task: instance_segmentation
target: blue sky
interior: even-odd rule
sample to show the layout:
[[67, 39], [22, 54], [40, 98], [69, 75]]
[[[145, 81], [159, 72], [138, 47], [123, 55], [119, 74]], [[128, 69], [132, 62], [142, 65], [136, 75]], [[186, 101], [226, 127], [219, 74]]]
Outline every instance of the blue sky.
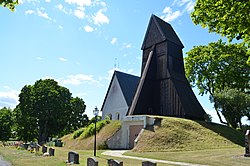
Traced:
[[[1, 22], [0, 39], [0, 70], [0, 108], [5, 106], [14, 108], [18, 102], [18, 95], [22, 87], [26, 85], [33, 85], [37, 80], [47, 78], [52, 78], [59, 82], [59, 84], [66, 87], [72, 92], [73, 96], [77, 96], [83, 98], [87, 106], [86, 113], [92, 118], [92, 110], [96, 107], [101, 108], [114, 69], [140, 76], [141, 60], [142, 53], [140, 49], [147, 27], [151, 15], [154, 14], [168, 22], [172, 25], [185, 47], [183, 51], [185, 56], [186, 52], [196, 45], [204, 45], [210, 42], [219, 40], [220, 36], [214, 34], [208, 33], [208, 30], [194, 25], [190, 18], [190, 13], [193, 9], [195, 2], [194, 0], [130, 0], [123, 1], [119, 0], [37, 0], [19, 0], [20, 4], [16, 8], [14, 12], [2, 7], [0, 9], [0, 18]], [[207, 96], [200, 97], [195, 89], [196, 96], [206, 111], [214, 117], [212, 121], [219, 121]]]

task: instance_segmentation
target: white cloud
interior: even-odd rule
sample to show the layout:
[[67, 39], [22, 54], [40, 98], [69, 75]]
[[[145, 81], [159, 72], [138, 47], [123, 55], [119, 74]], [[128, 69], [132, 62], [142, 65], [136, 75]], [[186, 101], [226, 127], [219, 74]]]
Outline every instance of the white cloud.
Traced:
[[45, 0], [45, 2], [49, 2], [48, 3], [52, 1], [50, 0]]
[[45, 11], [44, 13], [44, 8], [40, 8], [40, 10], [38, 7], [36, 11], [32, 10], [29, 10], [25, 11], [25, 15], [26, 13], [28, 15], [29, 13], [29, 15], [34, 14], [40, 17], [42, 17], [49, 20], [52, 20], [48, 15]]
[[59, 4], [55, 7], [58, 8], [59, 10], [63, 10], [63, 5], [61, 4]]
[[173, 1], [172, 6], [180, 6], [178, 7], [182, 6], [188, 2], [193, 1], [191, 0], [174, 0], [174, 3]]
[[40, 57], [36, 57], [37, 60], [42, 60], [44, 59]]
[[123, 43], [120, 49], [123, 50], [123, 49], [127, 49], [132, 47], [132, 44], [130, 43]]
[[74, 15], [80, 19], [83, 19], [85, 16], [85, 14], [83, 10], [78, 9], [74, 11]]
[[93, 75], [77, 74], [73, 75], [69, 75], [65, 77], [67, 78], [61, 78], [57, 79], [49, 76], [44, 77], [41, 79], [52, 79], [56, 81], [61, 85], [63, 86], [67, 85], [71, 85], [76, 86], [81, 85], [85, 83], [99, 85], [97, 86], [101, 86], [103, 85], [99, 83], [101, 82], [95, 80]]
[[66, 77], [68, 78], [64, 79], [60, 79], [60, 83], [64, 85], [68, 84], [73, 85], [80, 85], [86, 82], [91, 83], [98, 83], [98, 81], [94, 80], [93, 75], [75, 74], [77, 75], [70, 75]]
[[6, 107], [15, 108], [15, 107], [18, 103], [19, 96], [18, 98], [19, 93], [18, 91], [8, 88], [10, 87], [5, 86], [6, 91], [2, 92], [0, 92], [0, 108]]
[[75, 4], [79, 6], [90, 6], [92, 4], [91, 0], [65, 0], [66, 3], [71, 4]]
[[172, 9], [171, 8], [167, 6], [167, 7], [164, 8], [163, 12], [164, 14], [172, 12]]
[[102, 9], [100, 9], [95, 15], [94, 17], [93, 15], [94, 24], [99, 25], [106, 23], [107, 25], [109, 22], [109, 18], [101, 12], [105, 11]]
[[117, 44], [117, 38], [114, 37], [114, 39], [113, 37], [110, 43], [114, 45], [116, 42]]
[[90, 26], [88, 25], [87, 24], [84, 28], [85, 31], [88, 32], [93, 32], [94, 29]]
[[37, 9], [37, 15], [46, 19], [51, 20], [52, 20], [48, 15], [46, 12], [43, 12], [39, 9]]
[[59, 5], [55, 5], [57, 6], [55, 7], [64, 13], [68, 15], [70, 14], [74, 14], [72, 11], [72, 9], [66, 10], [66, 9], [62, 4], [58, 4]]
[[100, 4], [104, 7], [106, 7], [107, 6], [105, 2], [100, 2]]
[[170, 22], [176, 19], [182, 15], [182, 13], [178, 10], [174, 12], [173, 13], [172, 8], [168, 7], [165, 7], [165, 8], [163, 11], [164, 16], [163, 14], [162, 18], [163, 20], [167, 22]]
[[68, 60], [62, 57], [60, 57], [59, 60], [65, 62]]
[[127, 44], [126, 43], [125, 48], [131, 48], [132, 46], [132, 44]]
[[194, 8], [195, 2], [191, 1], [186, 5], [185, 9], [189, 14]]
[[63, 29], [63, 25], [62, 27], [61, 25], [57, 28], [62, 29]]
[[24, 14], [32, 14], [36, 12], [33, 10], [28, 10], [24, 12], [26, 13]]
[[[171, 6], [171, 7], [168, 6], [164, 8], [163, 13], [164, 15], [160, 17], [165, 20], [163, 21], [170, 22], [176, 20], [177, 18], [181, 16], [187, 12], [188, 14], [193, 10], [195, 3], [195, 1], [193, 0], [174, 0], [174, 1]], [[173, 11], [173, 8], [177, 8], [180, 10]]]

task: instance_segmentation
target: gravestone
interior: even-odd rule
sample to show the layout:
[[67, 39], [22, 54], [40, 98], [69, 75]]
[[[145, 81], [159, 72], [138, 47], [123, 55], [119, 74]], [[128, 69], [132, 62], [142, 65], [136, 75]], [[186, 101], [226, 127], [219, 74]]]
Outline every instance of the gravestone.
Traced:
[[123, 162], [121, 161], [114, 160], [112, 159], [108, 159], [108, 166], [123, 166]]
[[38, 152], [40, 148], [40, 145], [37, 144], [35, 148], [36, 150], [36, 152]]
[[54, 156], [55, 150], [54, 148], [49, 148], [49, 156]]
[[147, 161], [143, 161], [142, 164], [142, 166], [156, 166], [158, 165], [154, 162]]
[[68, 162], [70, 163], [79, 164], [79, 154], [76, 152], [70, 151], [68, 154]]
[[42, 153], [46, 153], [47, 151], [47, 146], [42, 146]]
[[243, 156], [247, 157], [250, 157], [250, 130], [247, 130], [245, 136], [245, 155]]
[[63, 142], [60, 140], [56, 140], [55, 143], [55, 147], [62, 147], [63, 146]]
[[98, 161], [94, 158], [87, 158], [87, 166], [98, 166]]
[[23, 143], [23, 146], [22, 147], [27, 150], [30, 144], [28, 143]]

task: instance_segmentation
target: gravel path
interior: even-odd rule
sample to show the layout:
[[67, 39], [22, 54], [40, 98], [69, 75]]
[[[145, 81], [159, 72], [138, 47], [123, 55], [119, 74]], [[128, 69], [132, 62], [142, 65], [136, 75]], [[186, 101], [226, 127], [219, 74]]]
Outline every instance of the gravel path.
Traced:
[[2, 159], [4, 158], [0, 155], [0, 166], [10, 166], [12, 165], [8, 162]]
[[130, 156], [122, 155], [127, 151], [125, 150], [109, 150], [111, 151], [106, 151], [102, 153], [104, 155], [123, 158], [137, 159], [135, 160], [149, 161], [157, 163], [163, 163], [175, 165], [186, 166], [207, 166], [207, 165], [191, 164], [192, 163], [179, 162], [175, 162], [171, 161], [161, 160], [146, 158], [138, 157]]

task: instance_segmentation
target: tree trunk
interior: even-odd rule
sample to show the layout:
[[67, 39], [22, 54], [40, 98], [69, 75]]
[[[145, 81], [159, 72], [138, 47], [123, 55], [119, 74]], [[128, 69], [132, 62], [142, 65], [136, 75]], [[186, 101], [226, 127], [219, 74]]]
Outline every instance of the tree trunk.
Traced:
[[49, 125], [47, 125], [48, 123], [47, 119], [44, 123], [44, 126], [39, 128], [41, 129], [39, 132], [39, 136], [38, 143], [41, 145], [45, 144], [48, 136], [48, 130], [47, 126]]
[[228, 125], [228, 123], [223, 121], [217, 107], [215, 107], [215, 109], [220, 121], [220, 123]]
[[242, 131], [242, 123], [240, 119], [239, 121], [239, 126]]

